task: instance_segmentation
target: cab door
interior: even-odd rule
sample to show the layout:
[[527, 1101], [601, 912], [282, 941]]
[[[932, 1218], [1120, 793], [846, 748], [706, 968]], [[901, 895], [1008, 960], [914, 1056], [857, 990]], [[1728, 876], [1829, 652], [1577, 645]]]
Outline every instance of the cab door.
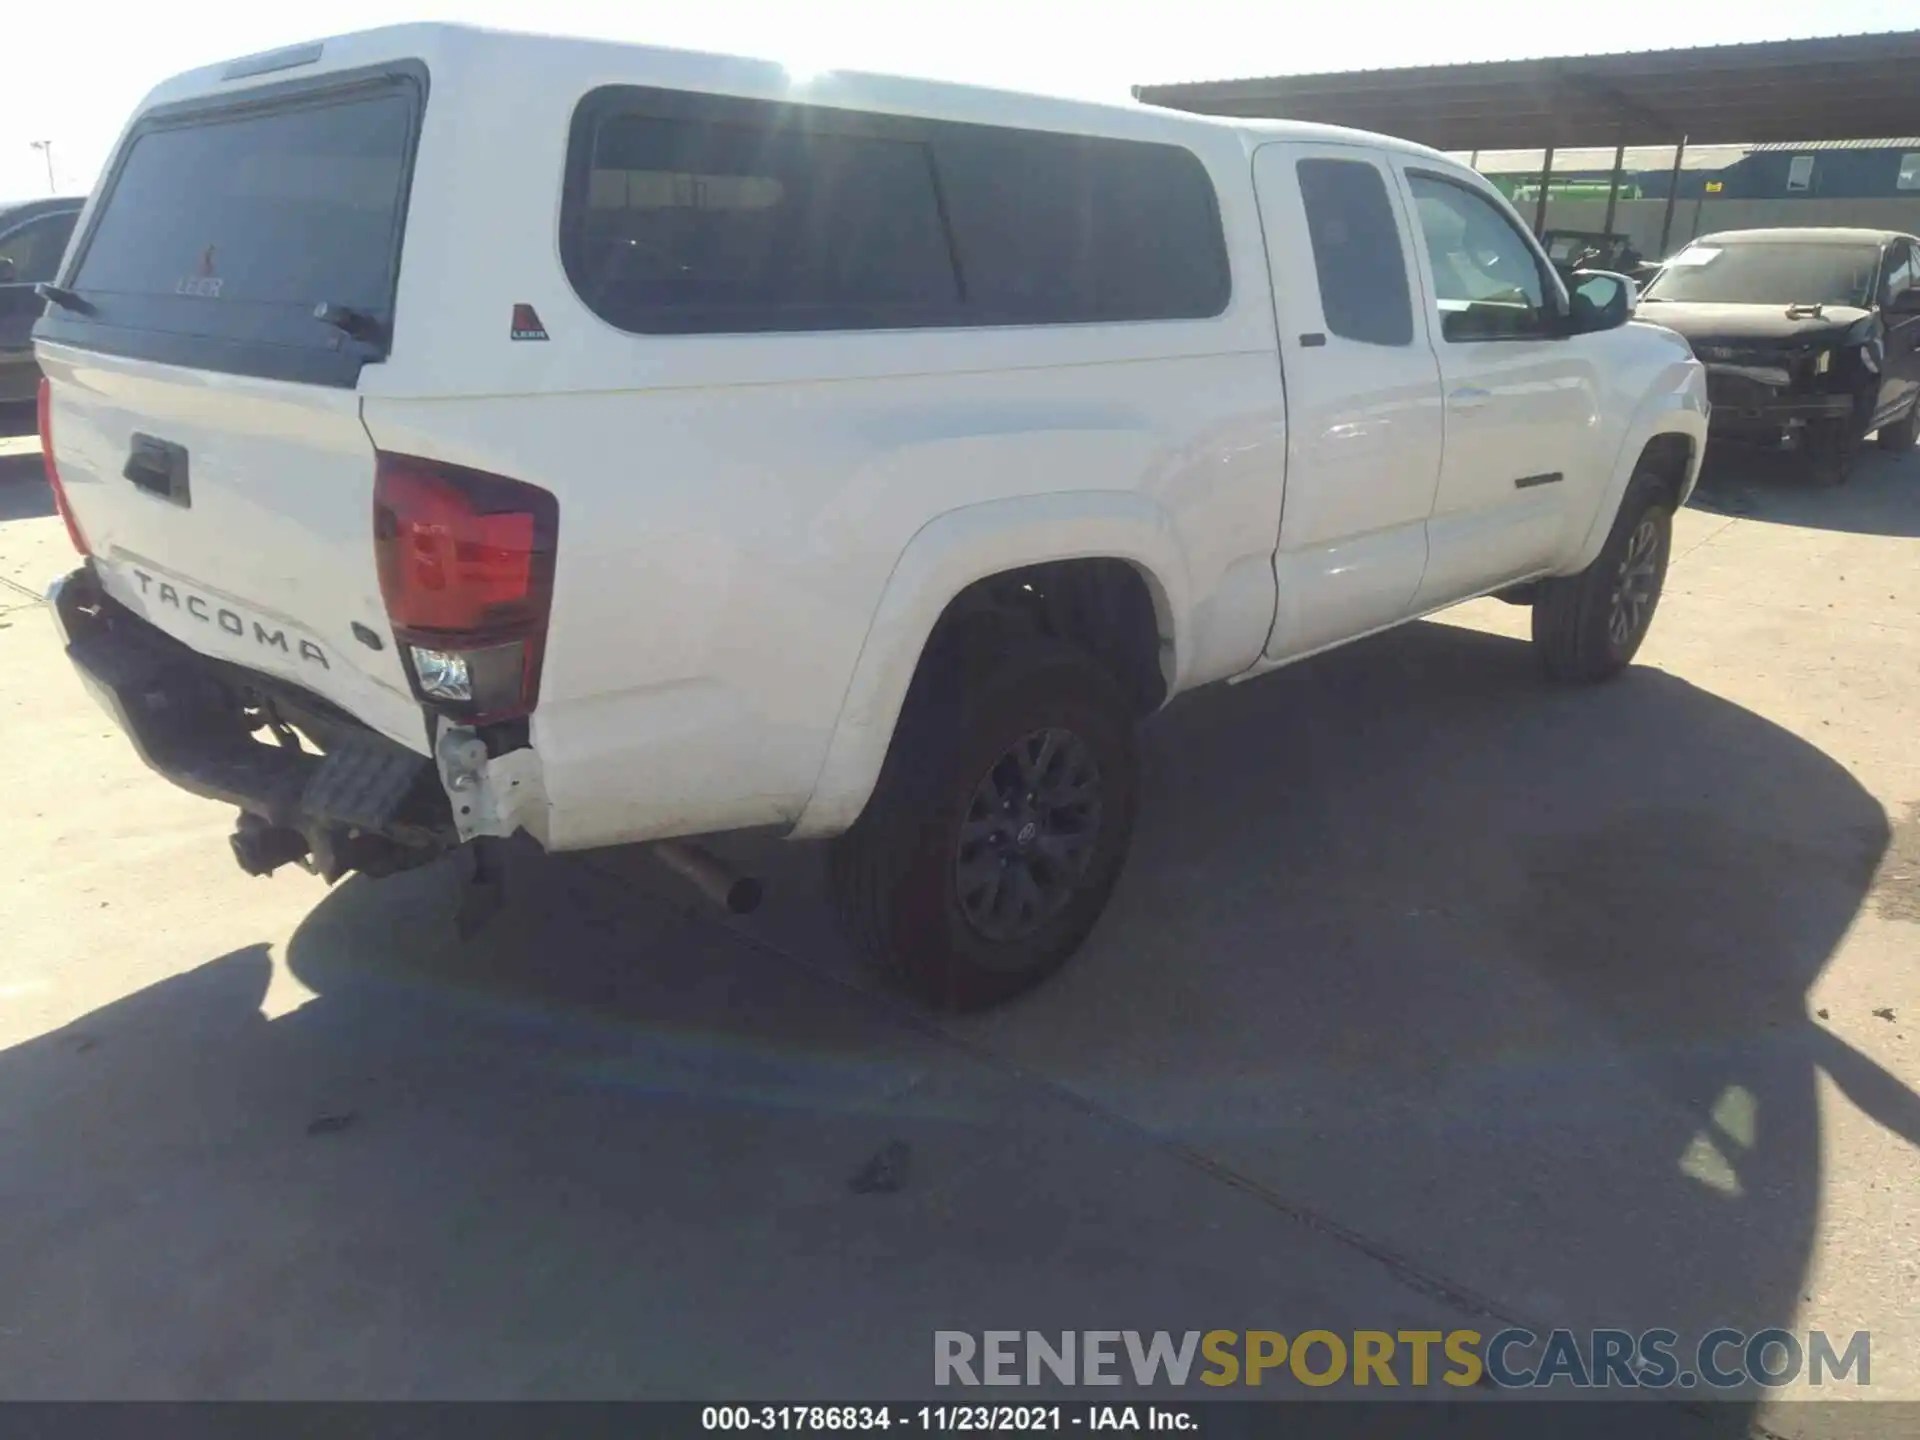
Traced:
[[1904, 417], [1920, 392], [1920, 258], [1910, 240], [1893, 240], [1885, 258], [1880, 304], [1884, 335], [1881, 384], [1875, 418], [1876, 424], [1892, 423]]
[[1292, 142], [1263, 144], [1254, 155], [1254, 176], [1268, 252], [1288, 413], [1287, 481], [1275, 564], [1279, 603], [1267, 653], [1273, 661], [1297, 656], [1391, 624], [1410, 614], [1427, 560], [1426, 526], [1441, 461], [1440, 374], [1414, 298], [1419, 292], [1405, 207], [1385, 156], [1363, 146]]
[[1415, 607], [1424, 611], [1550, 568], [1563, 544], [1573, 501], [1594, 495], [1597, 479], [1581, 470], [1602, 458], [1592, 439], [1599, 421], [1600, 395], [1592, 344], [1566, 336], [1559, 323], [1567, 301], [1543, 254], [1494, 192], [1475, 177], [1398, 156], [1395, 162], [1421, 241], [1419, 249], [1444, 398], [1444, 460], [1428, 530], [1429, 560]]

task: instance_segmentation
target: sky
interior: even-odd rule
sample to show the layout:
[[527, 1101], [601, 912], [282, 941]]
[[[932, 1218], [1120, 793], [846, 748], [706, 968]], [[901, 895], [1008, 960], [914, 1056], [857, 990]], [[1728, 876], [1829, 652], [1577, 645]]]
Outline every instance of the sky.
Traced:
[[127, 117], [152, 85], [179, 71], [295, 42], [410, 20], [437, 19], [759, 56], [802, 68], [882, 71], [1082, 97], [1125, 100], [1133, 84], [1686, 46], [1902, 29], [1920, 24], [1913, 0], [1685, 0], [1673, 5], [1577, 6], [1546, 0], [1432, 0], [1291, 6], [1271, 0], [749, 0], [697, 0], [693, 3], [526, 0], [188, 0], [138, 8], [107, 0], [25, 0], [0, 28], [0, 201], [49, 193], [45, 156], [31, 143], [50, 139], [58, 194], [90, 189]]

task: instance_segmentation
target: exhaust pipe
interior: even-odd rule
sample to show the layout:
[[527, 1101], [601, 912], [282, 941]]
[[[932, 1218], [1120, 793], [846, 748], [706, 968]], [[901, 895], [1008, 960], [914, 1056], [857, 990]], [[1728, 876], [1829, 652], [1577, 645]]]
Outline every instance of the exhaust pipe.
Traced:
[[705, 849], [687, 842], [668, 840], [653, 843], [649, 848], [656, 859], [689, 882], [707, 898], [733, 914], [745, 914], [757, 909], [763, 897], [763, 887], [759, 879], [741, 874]]

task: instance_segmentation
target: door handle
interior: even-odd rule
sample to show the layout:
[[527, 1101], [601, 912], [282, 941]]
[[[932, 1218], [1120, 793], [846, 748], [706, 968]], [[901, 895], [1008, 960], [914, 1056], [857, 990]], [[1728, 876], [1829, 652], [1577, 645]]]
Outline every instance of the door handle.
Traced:
[[1470, 386], [1454, 390], [1448, 397], [1451, 408], [1462, 411], [1468, 411], [1481, 408], [1492, 400], [1492, 393], [1485, 389]]

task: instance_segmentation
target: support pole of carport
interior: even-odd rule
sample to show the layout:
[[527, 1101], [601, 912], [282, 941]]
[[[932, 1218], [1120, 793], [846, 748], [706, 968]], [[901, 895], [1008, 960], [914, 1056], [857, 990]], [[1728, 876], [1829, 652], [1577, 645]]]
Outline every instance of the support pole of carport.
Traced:
[[1670, 176], [1669, 189], [1665, 207], [1658, 258], [1664, 260], [1667, 256], [1673, 219], [1687, 138], [1683, 136], [1677, 147]]
[[1555, 151], [1555, 147], [1550, 143], [1545, 149], [1540, 180], [1540, 189], [1535, 208], [1534, 229], [1537, 237], [1543, 232], [1547, 213], [1548, 197]]
[[1617, 201], [1623, 175], [1625, 145], [1624, 140], [1617, 144], [1615, 153], [1605, 214], [1602, 229], [1605, 234], [1612, 234], [1616, 215]]

